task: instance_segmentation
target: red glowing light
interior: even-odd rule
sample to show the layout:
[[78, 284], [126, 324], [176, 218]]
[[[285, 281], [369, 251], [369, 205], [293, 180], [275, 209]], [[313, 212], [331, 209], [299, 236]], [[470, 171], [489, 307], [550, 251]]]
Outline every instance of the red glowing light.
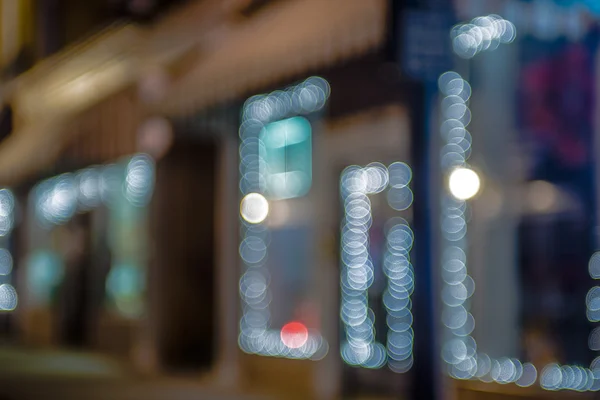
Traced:
[[280, 335], [281, 339], [285, 346], [294, 349], [302, 347], [306, 343], [308, 339], [308, 331], [305, 325], [299, 322], [290, 322], [282, 327]]

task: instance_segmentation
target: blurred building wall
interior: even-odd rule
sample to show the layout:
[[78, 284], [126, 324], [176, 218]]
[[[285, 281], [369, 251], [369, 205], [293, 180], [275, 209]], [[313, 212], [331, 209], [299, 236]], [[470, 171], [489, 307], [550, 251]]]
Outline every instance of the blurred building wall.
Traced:
[[[338, 117], [401, 100], [407, 102], [411, 95], [384, 81], [377, 81], [376, 87], [368, 82], [379, 73], [384, 61], [379, 54], [368, 62], [368, 73], [361, 69], [361, 61], [348, 66], [347, 61], [380, 48], [383, 44], [385, 29], [386, 1], [368, 3], [354, 2], [347, 4], [343, 1], [323, 2], [313, 1], [281, 2], [266, 14], [257, 14], [252, 21], [238, 30], [215, 51], [209, 47], [206, 54], [194, 61], [190, 69], [167, 95], [163, 104], [149, 110], [142, 104], [135, 84], [125, 88], [69, 121], [66, 146], [50, 170], [38, 171], [37, 178], [55, 171], [68, 171], [91, 164], [108, 162], [137, 150], [137, 130], [147, 116], [165, 113], [181, 115], [191, 119], [205, 111], [209, 122], [220, 121], [208, 108], [212, 104], [225, 102], [236, 107], [236, 119], [241, 103], [250, 95], [270, 90], [326, 69], [331, 65], [339, 65], [342, 74], [334, 112]], [[215, 268], [228, 268], [225, 278], [238, 277], [237, 264], [226, 258], [223, 264], [215, 265], [208, 249], [219, 245], [209, 241], [214, 225], [207, 216], [212, 213], [207, 197], [212, 197], [215, 166], [209, 166], [214, 150], [195, 162], [191, 149], [178, 149], [181, 160], [174, 154], [158, 164], [159, 171], [153, 231], [156, 239], [155, 280], [150, 284], [158, 314], [155, 321], [158, 334], [157, 343], [159, 355], [167, 365], [174, 366], [187, 357], [208, 357], [207, 344], [213, 344], [212, 312], [215, 302], [212, 274]], [[227, 321], [218, 323], [228, 332], [221, 332], [228, 340], [225, 353], [237, 350], [238, 317], [233, 313], [220, 316]], [[267, 371], [296, 370], [295, 363], [253, 357]], [[320, 367], [307, 374], [312, 379], [316, 375], [324, 386], [334, 386], [339, 382], [322, 378], [329, 368]], [[221, 302], [227, 296], [238, 300], [237, 287], [228, 284], [229, 291], [218, 295]], [[330, 285], [337, 284], [338, 275], [330, 271], [324, 280]], [[328, 334], [335, 337], [338, 314], [336, 310]], [[236, 125], [232, 131], [213, 129], [220, 135], [228, 135], [238, 138]], [[282, 38], [290, 31], [294, 46], [287, 48]], [[327, 310], [331, 312], [338, 298], [329, 297]], [[331, 348], [330, 360], [337, 364], [337, 348]], [[120, 329], [105, 326], [108, 338]], [[237, 235], [237, 229], [228, 226], [225, 235]], [[298, 380], [295, 387], [306, 389], [306, 380]], [[313, 368], [313, 364], [302, 363], [300, 370]], [[237, 242], [229, 251], [237, 256]], [[281, 35], [272, 34], [274, 28], [280, 29]], [[237, 200], [235, 210], [228, 210], [237, 216]], [[330, 286], [320, 290], [329, 291]], [[202, 305], [195, 308], [191, 304]]]
[[477, 323], [475, 334], [480, 349], [494, 357], [519, 357], [521, 346], [519, 316], [519, 281], [518, 276], [519, 262], [517, 242], [519, 220], [521, 216], [519, 190], [524, 177], [520, 175], [518, 151], [518, 132], [515, 125], [514, 102], [518, 70], [518, 47], [514, 44], [498, 48], [495, 52], [487, 53], [474, 62], [473, 78], [478, 84], [471, 101], [474, 117], [471, 127], [474, 140], [473, 155], [476, 165], [481, 166], [485, 183], [481, 198], [474, 200], [470, 249], [472, 253], [473, 277], [477, 283], [475, 295], [474, 310]]
[[62, 161], [74, 165], [81, 166], [89, 164], [100, 163], [116, 159], [137, 151], [137, 137], [138, 131], [143, 121], [142, 105], [135, 89], [128, 89], [99, 104], [78, 117], [75, 123], [71, 128], [73, 140], [65, 151]]
[[215, 208], [216, 147], [213, 142], [176, 142], [167, 156], [158, 162], [156, 183], [151, 220], [151, 232], [153, 247], [150, 269], [149, 311], [152, 321], [152, 327], [158, 359], [162, 369], [169, 371], [185, 369], [204, 369], [210, 367], [217, 349], [213, 326], [216, 320], [215, 259], [216, 240], [214, 236]]
[[0, 3], [0, 67], [5, 68], [14, 61], [23, 47], [32, 45], [34, 40], [35, 21], [34, 0], [2, 0]]

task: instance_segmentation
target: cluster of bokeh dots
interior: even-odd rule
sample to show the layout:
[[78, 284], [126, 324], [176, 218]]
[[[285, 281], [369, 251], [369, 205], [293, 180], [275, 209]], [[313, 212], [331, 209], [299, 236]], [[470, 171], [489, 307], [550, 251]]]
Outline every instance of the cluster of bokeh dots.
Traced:
[[8, 189], [0, 189], [0, 237], [4, 237], [8, 235], [12, 230], [14, 226], [14, 217], [15, 201], [13, 193]]
[[590, 322], [600, 322], [600, 286], [593, 286], [588, 292], [586, 298], [586, 311], [587, 317]]
[[[590, 368], [581, 371], [582, 376], [586, 373], [585, 377], [581, 382], [571, 377], [572, 370], [568, 370], [565, 375], [565, 367], [556, 366], [549, 372], [550, 376], [547, 383], [550, 389], [556, 390], [565, 386], [570, 389], [575, 390], [591, 390], [596, 391], [600, 390], [600, 356], [591, 363]], [[600, 322], [600, 286], [594, 286], [588, 292], [586, 299], [586, 311], [587, 317], [590, 322]], [[588, 270], [592, 279], [596, 280], [600, 279], [600, 252], [594, 252], [590, 258], [588, 265]], [[588, 347], [593, 351], [600, 351], [600, 327], [596, 327], [590, 333], [588, 340]], [[558, 379], [559, 375], [561, 379]]]
[[522, 364], [519, 360], [507, 358], [493, 359], [484, 353], [478, 353], [476, 342], [472, 335], [475, 327], [475, 320], [470, 311], [470, 300], [475, 290], [475, 283], [467, 270], [467, 223], [470, 210], [467, 200], [473, 197], [479, 189], [479, 179], [476, 173], [470, 169], [466, 163], [470, 155], [472, 139], [466, 128], [471, 118], [468, 102], [471, 94], [471, 86], [456, 72], [450, 71], [441, 75], [438, 82], [440, 91], [443, 96], [441, 112], [444, 118], [441, 125], [440, 130], [444, 143], [440, 159], [442, 170], [449, 175], [449, 193], [442, 196], [441, 228], [444, 248], [441, 259], [442, 288], [441, 297], [443, 305], [442, 320], [445, 327], [445, 339], [442, 351], [442, 357], [448, 368], [448, 374], [457, 379], [478, 379], [484, 382], [494, 382], [502, 384], [513, 383], [525, 387], [533, 385], [537, 379], [537, 371], [534, 365], [530, 363]]
[[321, 110], [325, 105], [330, 95], [330, 86], [324, 78], [313, 76], [296, 85], [291, 86], [284, 90], [277, 90], [267, 94], [255, 95], [250, 98], [245, 102], [242, 113], [242, 128], [245, 124], [252, 124], [253, 121], [262, 123], [263, 125], [295, 115], [306, 115]]
[[266, 222], [269, 211], [269, 206], [266, 179], [262, 172], [267, 171], [265, 160], [261, 156], [261, 150], [265, 146], [260, 137], [261, 130], [270, 123], [294, 116], [311, 114], [320, 110], [324, 107], [330, 94], [329, 82], [320, 77], [310, 77], [302, 82], [289, 88], [251, 97], [244, 104], [241, 117], [242, 121], [239, 129], [240, 181], [239, 187], [243, 197], [240, 203], [241, 235], [239, 254], [244, 266], [244, 272], [240, 280], [239, 287], [243, 313], [240, 322], [239, 346], [245, 352], [258, 355], [296, 359], [320, 359], [328, 352], [328, 345], [319, 332], [307, 328], [306, 339], [300, 343], [296, 340], [281, 340], [285, 332], [271, 328], [269, 306], [273, 298], [269, 288], [270, 276], [266, 263], [271, 234]]
[[[385, 349], [383, 345], [375, 342], [374, 312], [368, 306], [368, 290], [374, 280], [374, 267], [369, 254], [369, 231], [372, 221], [371, 203], [367, 194], [383, 191], [386, 187], [389, 180], [387, 169], [380, 175], [381, 169], [376, 166], [369, 166], [364, 169], [358, 166], [352, 166], [345, 169], [341, 176], [341, 189], [344, 211], [344, 216], [341, 237], [341, 259], [342, 263], [341, 280], [341, 305], [340, 316], [345, 328], [346, 340], [342, 345], [341, 356], [347, 364], [369, 368], [381, 368], [385, 363], [387, 358]], [[372, 169], [372, 173], [367, 172]]]
[[497, 49], [500, 44], [505, 44], [513, 42], [516, 37], [516, 29], [513, 23], [496, 15], [476, 17], [469, 23], [456, 25], [452, 28], [451, 33], [452, 43], [454, 51], [458, 56], [468, 59], [473, 57], [483, 51], [491, 51]]
[[[442, 322], [445, 328], [445, 337], [441, 355], [446, 364], [449, 375], [457, 379], [475, 379], [503, 384], [513, 383], [525, 387], [533, 385], [537, 379], [537, 370], [533, 364], [529, 363], [522, 364], [519, 360], [512, 358], [493, 359], [484, 353], [478, 353], [477, 344], [472, 335], [475, 328], [475, 320], [470, 311], [470, 300], [475, 290], [475, 283], [467, 270], [467, 223], [470, 211], [467, 201], [479, 191], [480, 184], [478, 175], [468, 167], [467, 161], [471, 154], [472, 138], [467, 128], [471, 120], [471, 112], [468, 105], [471, 95], [471, 85], [455, 71], [449, 71], [442, 74], [438, 80], [439, 91], [442, 96], [441, 107], [442, 121], [440, 127], [440, 132], [443, 142], [440, 158], [441, 169], [448, 177], [448, 193], [442, 195], [441, 210], [441, 231], [443, 240], [441, 262], [442, 286], [441, 297], [443, 305]], [[514, 38], [514, 27], [510, 22], [494, 17], [481, 17], [473, 20], [471, 24], [459, 25], [452, 30], [455, 39], [463, 35], [467, 35], [475, 40], [474, 51], [468, 58], [474, 56], [477, 52], [494, 48], [502, 41], [502, 35], [512, 31], [510, 37]], [[461, 40], [468, 40], [464, 36]]]
[[269, 213], [269, 205], [268, 201], [262, 194], [256, 193], [248, 193], [242, 200], [240, 204], [240, 214], [243, 219], [247, 222], [251, 224], [257, 224], [263, 222], [267, 217]]
[[351, 166], [343, 170], [340, 181], [340, 187], [344, 210], [344, 217], [341, 230], [341, 306], [340, 315], [343, 323], [346, 340], [342, 343], [341, 355], [346, 364], [372, 369], [381, 368], [387, 363], [389, 368], [396, 372], [407, 372], [413, 364], [412, 352], [414, 335], [412, 328], [411, 295], [414, 288], [414, 270], [409, 258], [414, 239], [414, 235], [407, 221], [399, 217], [390, 219], [385, 226], [386, 249], [383, 264], [383, 270], [387, 278], [387, 286], [383, 294], [383, 301], [386, 311], [386, 320], [388, 329], [386, 345], [377, 342], [375, 338], [375, 315], [368, 302], [368, 291], [375, 279], [375, 270], [369, 251], [369, 232], [372, 222], [371, 202], [369, 196], [387, 190], [387, 201], [391, 208], [400, 211], [408, 209], [412, 204], [413, 196], [409, 186], [412, 176], [412, 171], [406, 163], [396, 162], [387, 167], [375, 161], [365, 167]]
[[149, 155], [143, 154], [138, 154], [133, 156], [127, 164], [125, 176], [125, 184], [123, 190], [126, 199], [133, 205], [139, 207], [143, 207], [147, 205], [151, 199], [154, 188], [154, 181], [155, 167], [153, 159]]
[[15, 198], [13, 192], [5, 188], [0, 190], [0, 312], [7, 312], [14, 311], [18, 304], [18, 297], [16, 289], [11, 285], [11, 278], [13, 267], [13, 258], [11, 252], [6, 248], [14, 226], [15, 214]]
[[312, 330], [307, 330], [307, 335], [301, 346], [282, 339], [282, 331], [273, 329], [264, 329], [254, 330], [246, 328], [245, 332], [239, 338], [239, 343], [242, 350], [250, 354], [280, 358], [320, 360], [328, 353], [328, 345], [319, 332]]
[[325, 79], [318, 77], [310, 77], [299, 84], [283, 90], [278, 90], [271, 93], [253, 96], [246, 101], [242, 110], [241, 123], [239, 130], [240, 140], [240, 190], [244, 196], [253, 193], [266, 194], [267, 185], [266, 178], [263, 173], [268, 170], [266, 161], [260, 155], [265, 153], [265, 145], [260, 138], [261, 130], [270, 123], [294, 116], [311, 114], [320, 110], [324, 107], [330, 94], [330, 88], [328, 83]]
[[[447, 364], [450, 375], [460, 379], [469, 379], [478, 375], [477, 344], [471, 335], [475, 327], [475, 319], [469, 311], [470, 305], [470, 299], [474, 292], [475, 288], [474, 280], [467, 273], [466, 239], [467, 227], [466, 212], [468, 211], [466, 202], [445, 195], [441, 215], [442, 233], [445, 246], [441, 259], [443, 284], [441, 293], [443, 305], [442, 321], [446, 329], [446, 338], [442, 351], [442, 357]], [[480, 375], [491, 374], [491, 371], [479, 371]]]
[[[42, 181], [33, 188], [32, 197], [37, 222], [44, 228], [49, 230], [56, 226], [67, 223], [76, 214], [90, 211], [103, 205], [111, 208], [125, 204], [138, 208], [146, 207], [151, 199], [154, 190], [155, 164], [151, 156], [142, 152], [126, 158], [115, 164], [88, 167], [73, 173], [67, 173]], [[106, 282], [107, 294], [114, 299], [121, 313], [133, 316], [140, 315], [141, 303], [138, 294], [142, 292], [144, 279], [143, 272], [134, 266], [126, 263], [118, 263], [112, 267]], [[56, 276], [46, 276], [42, 279], [48, 284], [58, 281], [61, 273], [56, 271]], [[51, 268], [45, 265], [46, 273], [50, 273]], [[0, 263], [4, 255], [0, 251]]]
[[388, 330], [386, 345], [388, 360], [388, 367], [395, 372], [405, 372], [409, 370], [413, 363], [412, 347], [414, 339], [414, 333], [412, 328], [411, 295], [414, 289], [414, 270], [410, 260], [410, 253], [414, 240], [414, 235], [407, 221], [401, 218], [394, 218], [389, 221], [386, 230], [386, 251], [383, 270], [389, 280], [383, 296], [383, 301], [387, 314], [386, 319]]
[[[456, 379], [477, 379], [483, 382], [512, 383], [522, 387], [533, 386], [538, 380], [538, 371], [532, 363], [524, 363], [514, 358], [491, 359], [487, 354], [478, 352], [476, 341], [471, 335], [475, 326], [475, 320], [469, 311], [468, 302], [474, 291], [474, 282], [467, 272], [467, 223], [469, 211], [467, 201], [477, 193], [480, 183], [477, 174], [468, 168], [466, 162], [470, 154], [471, 136], [466, 129], [471, 119], [468, 103], [471, 93], [471, 86], [457, 72], [450, 71], [441, 75], [438, 81], [440, 93], [444, 96], [441, 105], [442, 120], [440, 132], [445, 143], [440, 158], [442, 170], [449, 175], [449, 194], [442, 197], [442, 217], [441, 225], [443, 238], [442, 271], [443, 284], [442, 299], [444, 306], [442, 317], [446, 330], [446, 337], [441, 356], [448, 367], [449, 374]], [[500, 43], [511, 43], [517, 35], [513, 24], [496, 16], [475, 18], [470, 24], [457, 25], [452, 31], [454, 48], [458, 55], [465, 58], [471, 58], [481, 51], [493, 49]], [[549, 364], [543, 368], [539, 378], [539, 384], [545, 390], [600, 391], [600, 358], [596, 358], [588, 368], [572, 365]], [[600, 322], [600, 287], [594, 287], [588, 292], [586, 303], [588, 319], [593, 322]], [[589, 261], [589, 272], [592, 278], [600, 280], [600, 253], [595, 253]], [[591, 350], [600, 350], [600, 329], [596, 328], [590, 334], [588, 343]]]
[[459, 74], [453, 71], [448, 71], [441, 75], [438, 80], [438, 84], [440, 92], [443, 96], [441, 103], [442, 122], [440, 128], [440, 132], [443, 142], [443, 146], [441, 152], [441, 166], [443, 170], [447, 171], [460, 166], [464, 166], [471, 153], [472, 138], [470, 133], [467, 128], [471, 121], [471, 111], [468, 105], [471, 94], [471, 87], [467, 81], [462, 78]]
[[37, 219], [44, 226], [49, 227], [65, 224], [78, 212], [83, 212], [91, 210], [103, 204], [110, 206], [115, 200], [116, 196], [123, 195], [133, 206], [142, 207], [148, 204], [154, 188], [154, 160], [146, 154], [137, 154], [129, 158], [124, 171], [115, 164], [91, 167], [72, 173], [66, 173], [43, 181], [36, 186], [33, 192]]
[[589, 391], [600, 391], [600, 361], [597, 357], [591, 364], [590, 368], [569, 365], [549, 364], [543, 368], [540, 379], [540, 384], [542, 388], [552, 391], [567, 390], [582, 392]]
[[515, 358], [507, 358], [493, 359], [483, 353], [477, 355], [478, 368], [475, 376], [482, 381], [487, 382], [494, 382], [502, 384], [506, 384], [513, 383], [521, 387], [530, 387], [536, 382], [538, 373], [534, 365], [530, 363], [523, 363]]

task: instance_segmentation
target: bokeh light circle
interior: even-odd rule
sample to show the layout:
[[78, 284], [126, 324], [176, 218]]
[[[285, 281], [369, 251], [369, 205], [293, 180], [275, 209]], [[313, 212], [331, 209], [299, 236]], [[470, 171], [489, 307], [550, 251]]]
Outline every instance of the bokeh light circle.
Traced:
[[299, 322], [293, 321], [283, 326], [280, 333], [281, 339], [284, 345], [291, 349], [296, 349], [300, 348], [306, 344], [308, 339], [308, 330], [305, 325]]
[[263, 222], [268, 215], [269, 211], [269, 204], [267, 199], [262, 195], [258, 193], [250, 193], [243, 198], [241, 202], [240, 208], [240, 212], [243, 219], [248, 222], [253, 224], [257, 224]]
[[475, 196], [479, 191], [481, 184], [480, 179], [477, 173], [471, 169], [462, 167], [460, 167], [453, 170], [450, 175], [448, 185], [451, 194], [456, 198], [460, 200], [467, 200]]
[[0, 311], [13, 311], [17, 306], [18, 302], [18, 298], [17, 293], [15, 289], [12, 285], [8, 284], [2, 284], [0, 287]]

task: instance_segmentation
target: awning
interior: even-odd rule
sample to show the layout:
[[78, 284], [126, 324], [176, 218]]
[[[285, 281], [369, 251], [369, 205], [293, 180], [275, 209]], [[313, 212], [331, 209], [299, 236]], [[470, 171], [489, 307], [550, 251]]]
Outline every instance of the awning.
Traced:
[[241, 0], [205, 0], [190, 5], [152, 28], [143, 29], [128, 25], [113, 27], [91, 39], [43, 62], [5, 87], [2, 93], [12, 98], [19, 121], [17, 130], [5, 141], [0, 144], [0, 186], [15, 185], [52, 164], [77, 135], [94, 133], [68, 129], [81, 113], [138, 82], [149, 63], [168, 70], [183, 59], [188, 64], [172, 84], [165, 101], [147, 112], [171, 115], [185, 115], [214, 104], [238, 97], [278, 81], [361, 54], [384, 43], [387, 0], [294, 0], [275, 2], [250, 18], [232, 18], [245, 2]]
[[[118, 23], [103, 30], [87, 40], [69, 48], [41, 62], [28, 72], [0, 86], [0, 100], [9, 99], [15, 111], [15, 129], [10, 137], [0, 143], [0, 186], [14, 186], [35, 175], [55, 162], [69, 144], [80, 134], [94, 134], [93, 130], [84, 131], [78, 127], [77, 120], [85, 112], [135, 84], [149, 63], [167, 68], [189, 54], [198, 43], [197, 37], [203, 37], [243, 4], [245, 0], [203, 0], [177, 11], [152, 28], [144, 28]], [[189, 35], [191, 29], [197, 35]]]
[[308, 70], [319, 68], [360, 54], [381, 45], [385, 38], [387, 0], [297, 0], [277, 3], [245, 24], [225, 34], [221, 42], [211, 51], [203, 55], [203, 59], [188, 76], [178, 82], [171, 90], [167, 100], [160, 106], [160, 111], [177, 115], [185, 114], [250, 92]]

